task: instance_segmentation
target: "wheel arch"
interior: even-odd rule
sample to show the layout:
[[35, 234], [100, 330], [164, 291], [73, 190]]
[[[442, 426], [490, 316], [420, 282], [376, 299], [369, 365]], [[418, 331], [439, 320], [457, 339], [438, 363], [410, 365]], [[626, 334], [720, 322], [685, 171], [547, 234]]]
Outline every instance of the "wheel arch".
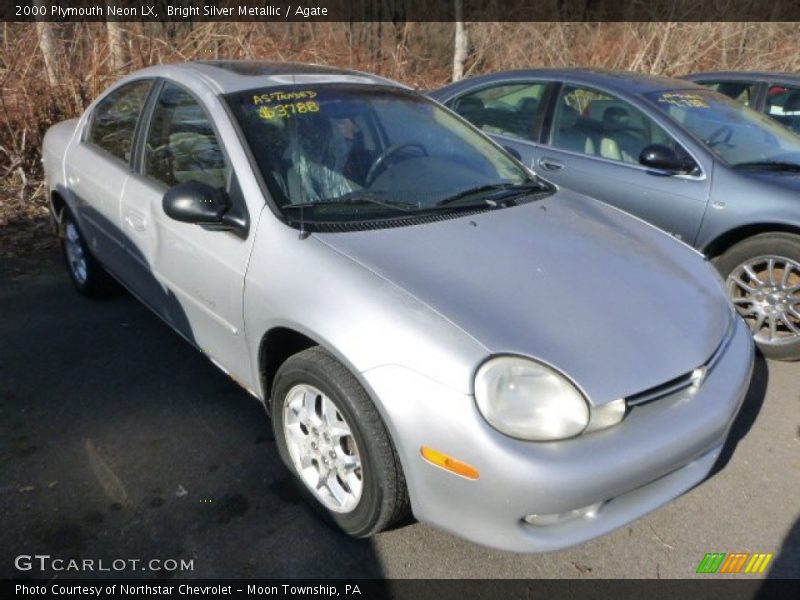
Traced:
[[736, 244], [757, 235], [767, 233], [788, 233], [800, 236], [800, 225], [788, 223], [763, 222], [740, 226], [721, 233], [700, 248], [701, 251], [710, 258], [714, 258], [720, 256]]
[[313, 346], [320, 345], [318, 341], [295, 329], [285, 326], [277, 326], [265, 332], [261, 338], [258, 353], [259, 379], [262, 388], [265, 405], [269, 411], [269, 401], [272, 383], [279, 368], [289, 357]]
[[50, 194], [50, 211], [53, 228], [55, 233], [60, 233], [62, 219], [64, 211], [68, 206], [67, 202], [63, 194], [57, 190], [52, 190]]

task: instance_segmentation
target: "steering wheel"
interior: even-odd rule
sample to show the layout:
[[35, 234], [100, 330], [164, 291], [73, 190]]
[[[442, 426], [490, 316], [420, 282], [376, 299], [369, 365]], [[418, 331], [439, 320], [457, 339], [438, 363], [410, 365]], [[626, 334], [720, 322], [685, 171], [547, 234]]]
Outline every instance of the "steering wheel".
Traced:
[[368, 187], [377, 176], [379, 172], [385, 168], [390, 158], [396, 155], [401, 151], [408, 148], [418, 148], [423, 156], [428, 156], [428, 152], [422, 144], [413, 142], [409, 142], [388, 146], [375, 161], [369, 169], [365, 178], [365, 183]]
[[722, 143], [728, 146], [733, 134], [733, 128], [729, 125], [723, 125], [714, 131], [704, 142], [708, 147], [712, 148], [718, 144]]

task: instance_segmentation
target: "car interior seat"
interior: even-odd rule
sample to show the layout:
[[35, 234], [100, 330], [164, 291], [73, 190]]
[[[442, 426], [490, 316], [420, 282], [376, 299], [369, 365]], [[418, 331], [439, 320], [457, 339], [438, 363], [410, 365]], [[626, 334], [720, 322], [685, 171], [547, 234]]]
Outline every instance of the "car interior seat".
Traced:
[[580, 118], [577, 110], [567, 104], [563, 104], [560, 108], [560, 113], [557, 126], [554, 131], [553, 138], [553, 145], [560, 148], [591, 155], [595, 154], [595, 145], [590, 135], [580, 127]]
[[636, 128], [632, 125], [630, 113], [626, 108], [619, 106], [608, 106], [602, 116], [603, 128], [603, 135], [600, 145], [600, 154], [605, 158], [633, 163], [638, 162], [638, 156], [646, 144], [641, 135], [637, 135]]

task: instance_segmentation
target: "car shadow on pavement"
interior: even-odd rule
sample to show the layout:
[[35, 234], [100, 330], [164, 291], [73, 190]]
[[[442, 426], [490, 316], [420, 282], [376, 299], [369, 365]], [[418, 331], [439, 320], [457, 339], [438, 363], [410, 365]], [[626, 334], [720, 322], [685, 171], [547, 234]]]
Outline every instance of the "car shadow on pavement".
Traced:
[[796, 579], [800, 578], [800, 516], [787, 534], [780, 549], [776, 554], [767, 575], [768, 579]]
[[[59, 259], [50, 256], [35, 274], [0, 277], [0, 489], [4, 526], [0, 534], [0, 577], [137, 577], [158, 578], [383, 577], [382, 565], [369, 540], [354, 540], [324, 524], [302, 501], [272, 442], [271, 427], [261, 403], [242, 390], [129, 294], [98, 302], [84, 299], [75, 292]], [[94, 560], [93, 569], [76, 571], [18, 570], [15, 557], [36, 554]], [[142, 561], [119, 571], [106, 569], [117, 559]], [[165, 560], [191, 562], [191, 568], [165, 569]]]
[[750, 386], [739, 412], [734, 421], [727, 439], [719, 456], [708, 478], [712, 477], [725, 468], [732, 457], [739, 442], [745, 437], [752, 427], [760, 411], [766, 395], [769, 378], [767, 361], [761, 353], [757, 351], [754, 363], [754, 368]]

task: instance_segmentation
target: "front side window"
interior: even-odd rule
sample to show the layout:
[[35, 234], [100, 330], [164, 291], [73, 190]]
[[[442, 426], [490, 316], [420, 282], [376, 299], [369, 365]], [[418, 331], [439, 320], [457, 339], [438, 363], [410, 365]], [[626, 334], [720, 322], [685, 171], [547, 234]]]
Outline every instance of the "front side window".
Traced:
[[733, 167], [746, 168], [794, 169], [800, 167], [800, 137], [765, 115], [752, 110], [712, 90], [686, 90], [656, 91], [645, 94], [654, 106], [686, 129], [722, 160]]
[[447, 106], [485, 132], [502, 134], [526, 140], [533, 140], [536, 123], [543, 107], [541, 101], [547, 83], [501, 84], [463, 95], [449, 101]]
[[220, 190], [226, 189], [230, 171], [218, 139], [205, 112], [199, 104], [188, 92], [173, 84], [166, 83], [160, 93], [151, 120], [144, 153], [144, 171], [146, 175], [171, 186], [190, 181], [198, 181]]
[[637, 165], [642, 151], [651, 144], [667, 145], [680, 155], [685, 153], [671, 135], [640, 110], [626, 101], [595, 89], [569, 85], [564, 85], [557, 102], [551, 132], [551, 144], [558, 148], [584, 154]]
[[466, 208], [503, 208], [505, 203], [488, 203], [486, 194], [513, 194], [515, 186], [549, 190], [549, 185], [539, 182], [506, 153], [436, 103], [420, 95], [395, 88], [349, 84], [322, 84], [258, 89], [226, 97], [242, 129], [269, 190], [289, 220], [352, 222]]
[[770, 86], [767, 95], [765, 112], [774, 119], [795, 132], [800, 133], [800, 87], [794, 87], [775, 84]]
[[698, 83], [713, 90], [725, 95], [734, 100], [749, 107], [755, 94], [756, 83], [739, 81], [703, 81]]
[[136, 124], [152, 84], [152, 79], [133, 81], [112, 92], [98, 103], [93, 112], [88, 134], [86, 140], [126, 162], [130, 161]]

